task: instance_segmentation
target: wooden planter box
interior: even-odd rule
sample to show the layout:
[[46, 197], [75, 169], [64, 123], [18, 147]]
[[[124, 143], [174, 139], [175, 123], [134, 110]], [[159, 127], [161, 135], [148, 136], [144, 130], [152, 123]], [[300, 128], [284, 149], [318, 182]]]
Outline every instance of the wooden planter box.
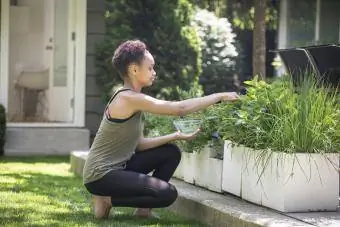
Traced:
[[223, 171], [223, 179], [222, 186], [223, 190], [239, 196], [248, 201], [284, 212], [332, 211], [336, 210], [338, 206], [339, 178], [338, 167], [339, 169], [339, 154], [328, 154], [324, 155], [318, 154], [307, 154], [303, 153], [293, 154], [274, 152], [267, 159], [265, 169], [256, 157], [261, 152], [243, 147], [231, 147], [229, 141], [226, 141]]

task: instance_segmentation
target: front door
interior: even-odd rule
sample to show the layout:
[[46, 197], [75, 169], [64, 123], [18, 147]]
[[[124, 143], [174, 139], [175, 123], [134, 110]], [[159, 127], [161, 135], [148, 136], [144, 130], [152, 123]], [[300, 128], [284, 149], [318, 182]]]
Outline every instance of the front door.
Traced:
[[73, 83], [74, 79], [75, 35], [75, 28], [73, 11], [74, 7], [73, 5], [75, 1], [63, 0], [49, 0], [46, 11], [50, 12], [48, 20], [50, 20], [48, 24], [50, 24], [45, 41], [46, 43], [45, 51], [47, 56], [46, 60], [50, 66], [49, 69], [49, 84], [48, 101], [49, 99], [48, 108], [48, 115], [49, 121], [56, 122], [73, 122], [74, 104], [74, 85]]

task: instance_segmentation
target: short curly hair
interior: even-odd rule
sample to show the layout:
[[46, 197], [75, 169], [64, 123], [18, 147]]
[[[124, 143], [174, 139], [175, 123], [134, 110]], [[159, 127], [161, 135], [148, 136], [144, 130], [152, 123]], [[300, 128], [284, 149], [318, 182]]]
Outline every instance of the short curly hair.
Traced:
[[140, 64], [143, 59], [144, 59], [145, 53], [147, 50], [146, 44], [143, 42], [139, 40], [127, 40], [119, 45], [119, 46], [115, 51], [112, 59], [112, 63], [113, 67], [117, 69], [118, 72], [121, 79], [123, 80], [125, 76], [127, 76], [128, 67], [131, 63], [135, 63]]

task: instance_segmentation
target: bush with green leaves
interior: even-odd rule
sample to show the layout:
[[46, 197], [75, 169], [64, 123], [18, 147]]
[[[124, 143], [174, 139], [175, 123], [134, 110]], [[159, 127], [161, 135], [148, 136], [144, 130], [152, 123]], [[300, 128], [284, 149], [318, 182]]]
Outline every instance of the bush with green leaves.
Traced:
[[219, 106], [216, 110], [220, 123], [218, 129], [223, 138], [230, 140], [235, 143], [259, 150], [269, 150], [288, 153], [335, 153], [340, 151], [340, 135], [339, 131], [340, 117], [340, 105], [338, 101], [338, 92], [322, 85], [313, 74], [300, 77], [304, 79], [295, 87], [289, 77], [277, 80], [270, 84], [255, 78], [251, 81], [246, 82], [249, 86], [247, 95], [243, 97], [238, 101], [229, 105]]
[[134, 1], [120, 0], [106, 0], [107, 6], [107, 10], [105, 16], [106, 27], [107, 31], [104, 40], [97, 46], [96, 51], [97, 83], [104, 94], [105, 102], [111, 94], [112, 87], [121, 83], [119, 76], [112, 66], [111, 61], [114, 50], [124, 41], [130, 39], [140, 39], [146, 43], [151, 53], [154, 55], [156, 63], [155, 67], [158, 77], [153, 86], [144, 90], [145, 92], [159, 98], [174, 100], [180, 99], [179, 90], [188, 90], [193, 86], [198, 87], [198, 81], [201, 70], [199, 43], [199, 39], [195, 30], [190, 24], [193, 12], [192, 5], [186, 0], [144, 1], [138, 0]]
[[4, 155], [5, 136], [6, 134], [6, 112], [4, 106], [0, 104], [0, 156]]
[[197, 9], [193, 18], [192, 23], [198, 34], [201, 41], [200, 46], [202, 57], [202, 74], [200, 77], [200, 83], [203, 87], [205, 94], [209, 94], [224, 91], [236, 90], [237, 86], [236, 73], [236, 64], [238, 53], [236, 46], [235, 34], [233, 33], [231, 25], [227, 18], [218, 18], [215, 14], [204, 9]]
[[[240, 100], [232, 103], [222, 103], [216, 104], [202, 111], [184, 117], [184, 119], [203, 119], [202, 131], [197, 138], [191, 141], [179, 143], [185, 152], [200, 152], [205, 146], [213, 144], [215, 149], [219, 151], [218, 156], [222, 158], [224, 140], [229, 140], [236, 144], [242, 145], [259, 151], [257, 159], [262, 160], [270, 156], [273, 151], [287, 153], [333, 153], [340, 152], [340, 108], [339, 95], [338, 91], [324, 86], [316, 80], [314, 75], [301, 76], [305, 79], [297, 85], [299, 86], [294, 86], [289, 76], [277, 79], [270, 83], [261, 80], [257, 77], [250, 81], [246, 81], [247, 86], [247, 94], [241, 96]], [[175, 129], [172, 122], [176, 117], [161, 117], [157, 120], [153, 120], [150, 125], [154, 125], [154, 129], [159, 128], [162, 133], [172, 133]]]

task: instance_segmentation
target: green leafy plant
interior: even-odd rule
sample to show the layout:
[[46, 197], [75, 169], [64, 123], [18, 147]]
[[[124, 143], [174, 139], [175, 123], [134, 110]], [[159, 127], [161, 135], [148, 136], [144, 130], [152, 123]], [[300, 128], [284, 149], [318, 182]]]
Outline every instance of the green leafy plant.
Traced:
[[0, 156], [3, 156], [4, 154], [5, 137], [6, 133], [6, 112], [4, 106], [0, 104]]
[[233, 104], [223, 106], [218, 109], [220, 118], [219, 131], [224, 138], [251, 148], [258, 149], [272, 150], [280, 152], [291, 153], [321, 153], [328, 152], [332, 153], [340, 151], [340, 145], [339, 126], [340, 121], [338, 95], [337, 91], [329, 88], [318, 81], [314, 75], [301, 75], [302, 80], [295, 87], [289, 77], [274, 82], [270, 84], [255, 78], [251, 81], [246, 82], [249, 86], [247, 95], [237, 102]]

